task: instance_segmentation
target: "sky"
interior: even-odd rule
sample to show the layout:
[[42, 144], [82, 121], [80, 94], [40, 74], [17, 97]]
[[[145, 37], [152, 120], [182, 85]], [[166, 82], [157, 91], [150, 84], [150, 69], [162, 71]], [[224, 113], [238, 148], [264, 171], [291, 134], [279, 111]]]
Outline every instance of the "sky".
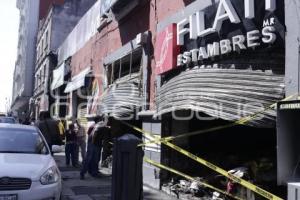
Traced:
[[16, 59], [17, 53], [18, 34], [19, 18], [19, 12], [16, 6], [16, 0], [0, 0], [0, 112], [6, 111], [6, 107], [7, 99], [11, 99], [13, 76], [14, 67]]

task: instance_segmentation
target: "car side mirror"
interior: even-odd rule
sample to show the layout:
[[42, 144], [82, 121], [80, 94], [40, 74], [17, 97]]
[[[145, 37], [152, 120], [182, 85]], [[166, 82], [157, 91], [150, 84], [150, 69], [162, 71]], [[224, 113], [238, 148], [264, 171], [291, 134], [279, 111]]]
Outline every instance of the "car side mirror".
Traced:
[[52, 152], [55, 153], [59, 153], [63, 152], [63, 146], [53, 145], [52, 146]]

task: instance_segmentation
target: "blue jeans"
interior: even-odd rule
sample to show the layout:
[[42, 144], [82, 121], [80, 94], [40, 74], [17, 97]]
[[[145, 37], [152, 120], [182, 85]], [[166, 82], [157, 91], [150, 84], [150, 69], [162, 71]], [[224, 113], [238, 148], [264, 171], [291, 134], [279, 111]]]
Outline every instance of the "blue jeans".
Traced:
[[92, 150], [94, 150], [93, 157], [91, 163], [91, 167], [92, 175], [97, 175], [99, 172], [99, 165], [101, 154], [101, 148], [98, 146], [94, 145], [94, 149]]
[[83, 175], [87, 172], [93, 176], [96, 176], [98, 173], [98, 165], [100, 160], [101, 148], [95, 145], [91, 142], [88, 143], [87, 153], [85, 158], [83, 162], [83, 165], [81, 170], [81, 174]]
[[74, 143], [69, 143], [65, 145], [65, 150], [66, 160], [66, 164], [69, 165], [70, 163], [70, 159], [71, 157], [72, 164], [74, 167], [77, 163], [76, 158], [76, 144]]

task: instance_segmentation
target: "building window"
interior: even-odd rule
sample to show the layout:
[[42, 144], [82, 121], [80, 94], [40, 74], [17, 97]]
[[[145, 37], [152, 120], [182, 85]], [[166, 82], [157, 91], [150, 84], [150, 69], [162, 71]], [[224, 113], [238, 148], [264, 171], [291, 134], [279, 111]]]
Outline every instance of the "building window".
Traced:
[[36, 71], [35, 78], [35, 88], [37, 91], [38, 85], [38, 75]]
[[44, 45], [44, 41], [42, 37], [41, 42], [41, 56], [43, 56]]
[[47, 68], [46, 63], [43, 67], [43, 82], [45, 82], [46, 78]]
[[49, 40], [48, 36], [49, 38], [49, 34], [47, 29], [45, 36], [45, 49], [46, 51], [48, 44]]
[[39, 46], [39, 47], [39, 53], [38, 57], [39, 55], [39, 61], [42, 53], [41, 48], [41, 46]]
[[37, 89], [37, 85], [38, 83], [37, 82], [38, 80], [36, 75], [35, 77], [35, 90]]
[[39, 70], [39, 87], [41, 87], [42, 83], [42, 70]]
[[107, 65], [106, 69], [107, 75], [107, 82], [108, 86], [112, 84], [117, 81], [117, 80], [126, 76], [130, 76], [134, 73], [136, 73], [140, 71], [142, 62], [142, 48], [140, 48], [134, 51], [133, 51], [128, 55], [108, 65]]
[[40, 50], [40, 46], [37, 46], [36, 59], [37, 62], [39, 60]]

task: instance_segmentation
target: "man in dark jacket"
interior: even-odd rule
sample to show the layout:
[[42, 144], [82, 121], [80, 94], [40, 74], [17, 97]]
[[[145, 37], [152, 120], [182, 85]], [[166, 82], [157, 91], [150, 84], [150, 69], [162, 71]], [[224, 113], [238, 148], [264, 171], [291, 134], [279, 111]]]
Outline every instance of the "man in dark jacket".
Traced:
[[99, 146], [99, 144], [95, 144], [93, 141], [93, 137], [95, 130], [96, 132], [97, 124], [100, 123], [102, 121], [102, 117], [98, 116], [94, 119], [95, 123], [95, 124], [91, 126], [88, 130], [87, 135], [88, 133], [88, 143], [87, 152], [85, 157], [83, 161], [83, 165], [80, 174], [80, 178], [83, 179], [87, 171], [90, 175], [94, 177], [97, 177], [99, 172], [98, 171], [98, 166], [94, 166], [96, 165], [95, 162], [97, 162], [98, 158], [97, 158], [101, 151], [101, 149]]
[[[108, 139], [110, 136], [111, 135], [109, 127], [107, 126], [107, 122], [103, 121], [96, 123], [96, 125], [93, 134], [93, 143], [95, 146], [95, 158], [97, 158], [93, 160], [93, 165], [92, 163], [93, 169], [94, 167], [97, 172], [99, 169], [99, 163], [101, 159], [101, 157], [103, 158], [103, 156], [106, 156], [108, 150], [105, 148], [109, 148], [108, 147], [107, 143], [109, 142]], [[103, 153], [102, 156], [101, 156], [101, 152], [103, 149]], [[103, 161], [103, 159], [101, 160]], [[103, 119], [104, 121], [104, 118]]]
[[76, 154], [76, 134], [74, 128], [74, 124], [70, 124], [69, 127], [69, 128], [66, 132], [66, 142], [65, 149], [66, 161], [66, 165], [69, 166], [70, 164], [70, 159], [71, 159], [73, 167], [77, 167], [77, 162], [75, 152]]
[[58, 123], [57, 121], [51, 118], [50, 113], [51, 112], [45, 111], [44, 111], [40, 113], [40, 119], [36, 124], [37, 128], [38, 127], [45, 138], [52, 153], [52, 145], [61, 145], [62, 143], [62, 141], [60, 135]]

